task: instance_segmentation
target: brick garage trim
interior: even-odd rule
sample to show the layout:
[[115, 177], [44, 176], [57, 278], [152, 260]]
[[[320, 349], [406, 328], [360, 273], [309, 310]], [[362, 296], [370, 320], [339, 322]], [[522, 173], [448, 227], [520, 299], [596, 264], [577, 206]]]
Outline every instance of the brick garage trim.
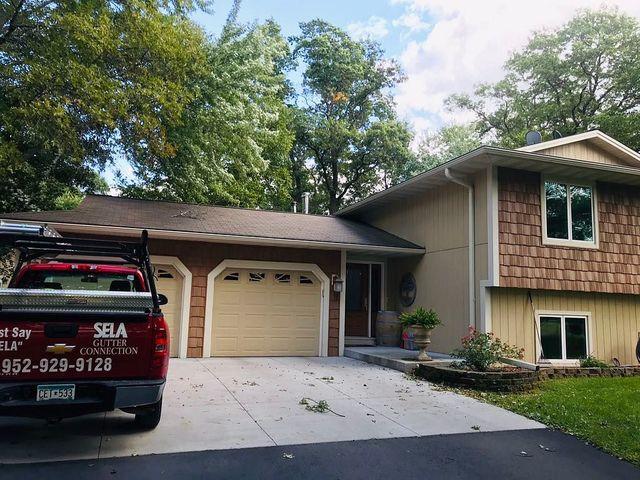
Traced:
[[599, 238], [598, 248], [568, 247], [542, 244], [541, 175], [536, 172], [499, 168], [498, 204], [500, 275], [500, 287], [627, 294], [640, 294], [640, 188], [600, 182], [596, 184], [596, 202]]
[[207, 308], [205, 313], [202, 357], [211, 357], [211, 336], [212, 332], [215, 279], [227, 268], [257, 268], [269, 270], [282, 269], [311, 272], [322, 282], [321, 299], [320, 338], [319, 352], [320, 356], [327, 356], [329, 343], [329, 320], [330, 306], [329, 297], [330, 279], [319, 266], [313, 263], [277, 262], [268, 262], [256, 260], [243, 260], [225, 259], [209, 272], [207, 278], [206, 301]]

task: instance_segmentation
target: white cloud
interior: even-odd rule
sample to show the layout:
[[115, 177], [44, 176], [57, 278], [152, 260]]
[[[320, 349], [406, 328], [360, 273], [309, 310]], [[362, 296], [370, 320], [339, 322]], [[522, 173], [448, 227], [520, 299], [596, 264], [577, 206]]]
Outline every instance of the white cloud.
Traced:
[[415, 33], [420, 31], [427, 30], [431, 25], [430, 23], [423, 21], [421, 16], [416, 12], [409, 11], [393, 21], [392, 24], [396, 27], [402, 27], [407, 29], [409, 34]]
[[387, 25], [387, 20], [381, 17], [375, 16], [371, 16], [368, 20], [364, 21], [351, 23], [347, 26], [347, 30], [352, 37], [358, 40], [367, 38], [374, 39], [380, 39], [385, 37], [389, 32]]
[[[534, 30], [555, 28], [566, 22], [581, 8], [597, 8], [603, 5], [603, 0], [539, 0], [535, 3], [510, 0], [390, 0], [405, 7], [405, 16], [416, 16], [419, 21], [434, 25], [423, 36], [408, 43], [400, 57], [400, 61], [407, 75], [407, 79], [397, 90], [396, 99], [400, 113], [412, 121], [417, 132], [426, 127], [425, 123], [444, 123], [469, 120], [469, 114], [449, 113], [444, 109], [443, 102], [451, 93], [472, 91], [474, 86], [481, 82], [491, 82], [500, 79], [503, 74], [502, 66], [510, 53], [524, 46]], [[605, 5], [617, 5], [622, 11], [640, 17], [640, 0], [609, 0]], [[403, 24], [406, 28], [411, 29], [411, 24]], [[424, 118], [435, 119], [428, 122]]]

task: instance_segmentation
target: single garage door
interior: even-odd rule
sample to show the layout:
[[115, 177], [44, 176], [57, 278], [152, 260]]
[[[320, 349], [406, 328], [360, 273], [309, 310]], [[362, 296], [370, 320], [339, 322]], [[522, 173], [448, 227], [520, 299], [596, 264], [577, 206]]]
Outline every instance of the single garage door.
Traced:
[[312, 273], [283, 270], [237, 269], [230, 268], [225, 270], [215, 279], [212, 334], [212, 356], [317, 356], [319, 352], [321, 305], [321, 283]]
[[179, 349], [182, 306], [183, 277], [174, 267], [161, 265], [156, 268], [156, 288], [158, 292], [163, 294], [168, 298], [168, 303], [161, 307], [166, 320], [169, 326], [170, 334], [170, 355], [177, 358]]

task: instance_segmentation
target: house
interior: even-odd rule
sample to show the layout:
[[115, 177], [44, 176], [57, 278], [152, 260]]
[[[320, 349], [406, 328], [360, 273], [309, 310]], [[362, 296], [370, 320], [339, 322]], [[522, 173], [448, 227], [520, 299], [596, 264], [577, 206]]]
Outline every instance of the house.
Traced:
[[572, 363], [588, 355], [625, 364], [637, 364], [634, 351], [640, 330], [640, 155], [597, 130], [516, 149], [482, 147], [352, 205], [329, 217], [88, 195], [76, 210], [10, 214], [4, 218], [47, 223], [64, 235], [94, 235], [102, 237], [131, 237], [148, 228], [161, 291], [169, 297], [166, 313], [171, 325], [174, 355], [183, 357], [251, 355], [341, 355], [345, 344], [371, 344], [378, 310], [406, 310], [421, 306], [437, 310], [445, 324], [434, 331], [432, 351], [448, 352], [457, 347], [470, 326], [524, 349], [527, 361], [545, 363]]

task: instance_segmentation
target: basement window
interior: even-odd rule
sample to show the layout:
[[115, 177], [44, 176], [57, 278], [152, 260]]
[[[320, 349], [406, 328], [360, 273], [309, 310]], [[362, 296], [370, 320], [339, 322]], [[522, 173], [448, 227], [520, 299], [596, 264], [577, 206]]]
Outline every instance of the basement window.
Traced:
[[581, 315], [559, 315], [542, 315], [539, 317], [540, 353], [540, 361], [558, 361], [577, 360], [588, 357], [588, 317]]
[[593, 185], [581, 185], [550, 180], [545, 180], [543, 184], [542, 194], [543, 220], [543, 228], [544, 242], [550, 244], [590, 247], [596, 247], [596, 232], [594, 190]]

